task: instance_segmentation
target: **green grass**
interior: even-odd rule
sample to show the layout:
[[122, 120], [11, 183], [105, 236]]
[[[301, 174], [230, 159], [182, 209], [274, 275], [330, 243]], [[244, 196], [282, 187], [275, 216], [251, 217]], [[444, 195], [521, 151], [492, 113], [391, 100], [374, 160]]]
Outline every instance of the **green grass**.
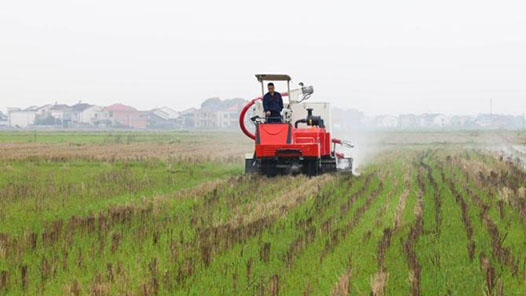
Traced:
[[210, 163], [195, 163], [150, 161], [144, 162], [89, 162], [83, 161], [65, 162], [29, 161], [5, 161], [0, 163], [0, 193], [3, 197], [0, 201], [0, 220], [8, 222], [0, 223], [0, 232], [13, 233], [20, 233], [26, 230], [35, 231], [41, 230], [45, 221], [50, 221], [98, 212], [103, 209], [136, 201], [143, 197], [167, 194], [181, 189], [195, 186], [203, 182], [223, 178], [241, 173], [242, 167], [236, 164], [219, 165]]

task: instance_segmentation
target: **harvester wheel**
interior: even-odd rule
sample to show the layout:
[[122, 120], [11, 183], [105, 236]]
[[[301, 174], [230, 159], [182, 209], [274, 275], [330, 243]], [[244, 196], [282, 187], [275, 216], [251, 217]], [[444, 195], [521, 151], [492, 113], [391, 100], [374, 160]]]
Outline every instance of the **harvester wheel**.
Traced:
[[319, 161], [316, 159], [306, 159], [304, 163], [304, 173], [309, 176], [315, 176], [319, 175], [320, 171], [319, 165]]
[[275, 177], [278, 173], [278, 171], [275, 165], [275, 163], [269, 162], [263, 162], [261, 165], [261, 173], [266, 176], [269, 177]]

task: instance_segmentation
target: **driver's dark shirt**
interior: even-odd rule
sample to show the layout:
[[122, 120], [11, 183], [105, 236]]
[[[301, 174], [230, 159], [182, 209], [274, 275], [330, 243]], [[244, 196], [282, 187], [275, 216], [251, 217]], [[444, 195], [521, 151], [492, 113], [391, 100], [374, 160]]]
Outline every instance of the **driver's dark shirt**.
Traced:
[[273, 96], [269, 92], [264, 95], [263, 102], [264, 112], [270, 111], [271, 113], [271, 117], [278, 117], [282, 116], [280, 114], [283, 108], [283, 102], [281, 94], [275, 91]]

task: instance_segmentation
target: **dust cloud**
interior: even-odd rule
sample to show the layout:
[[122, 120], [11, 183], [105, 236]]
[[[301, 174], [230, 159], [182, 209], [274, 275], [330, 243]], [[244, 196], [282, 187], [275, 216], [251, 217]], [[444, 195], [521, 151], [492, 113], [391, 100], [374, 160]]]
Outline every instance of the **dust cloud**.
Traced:
[[334, 137], [351, 143], [355, 146], [353, 148], [337, 147], [337, 152], [343, 152], [347, 156], [351, 156], [353, 159], [353, 174], [358, 175], [360, 174], [360, 169], [372, 161], [377, 154], [386, 149], [386, 148], [383, 144], [381, 133], [375, 131], [355, 128], [357, 129], [336, 129], [332, 132]]

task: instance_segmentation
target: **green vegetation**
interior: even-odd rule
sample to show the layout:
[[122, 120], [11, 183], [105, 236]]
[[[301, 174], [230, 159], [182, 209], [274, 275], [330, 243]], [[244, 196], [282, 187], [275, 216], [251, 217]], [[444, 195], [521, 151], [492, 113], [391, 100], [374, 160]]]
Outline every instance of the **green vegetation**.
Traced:
[[203, 182], [226, 177], [241, 173], [241, 165], [217, 165], [209, 163], [164, 162], [153, 160], [140, 162], [136, 161], [102, 162], [70, 161], [65, 162], [31, 161], [17, 161], [0, 161], [0, 212], [0, 220], [8, 223], [0, 223], [0, 232], [11, 233], [20, 233], [26, 230], [35, 231], [42, 231], [43, 221], [53, 221], [79, 215], [87, 215], [114, 206], [132, 203], [142, 198], [166, 194], [185, 188], [195, 186]]
[[[104, 158], [91, 157], [80, 150], [61, 159], [59, 152], [40, 154], [31, 150], [42, 146], [29, 146], [28, 157], [6, 152], [0, 158], [0, 294], [15, 295], [32, 294], [112, 295], [116, 294], [159, 295], [364, 295], [526, 295], [526, 232], [526, 172], [510, 160], [487, 151], [443, 144], [396, 146], [378, 155], [355, 176], [334, 174], [310, 178], [302, 176], [269, 178], [242, 175], [242, 163], [234, 157], [202, 156], [194, 141], [180, 133], [172, 133], [182, 140], [164, 145], [165, 152]], [[89, 145], [103, 145], [104, 149], [122, 148], [121, 143], [103, 143], [97, 135], [86, 144], [91, 151], [101, 151]], [[153, 148], [159, 139], [145, 134], [134, 139]], [[55, 148], [67, 141], [52, 133], [49, 137]], [[216, 135], [207, 140], [217, 144], [226, 139]], [[180, 158], [173, 157], [173, 150], [185, 156]], [[187, 151], [192, 150], [198, 155], [191, 158]]]

